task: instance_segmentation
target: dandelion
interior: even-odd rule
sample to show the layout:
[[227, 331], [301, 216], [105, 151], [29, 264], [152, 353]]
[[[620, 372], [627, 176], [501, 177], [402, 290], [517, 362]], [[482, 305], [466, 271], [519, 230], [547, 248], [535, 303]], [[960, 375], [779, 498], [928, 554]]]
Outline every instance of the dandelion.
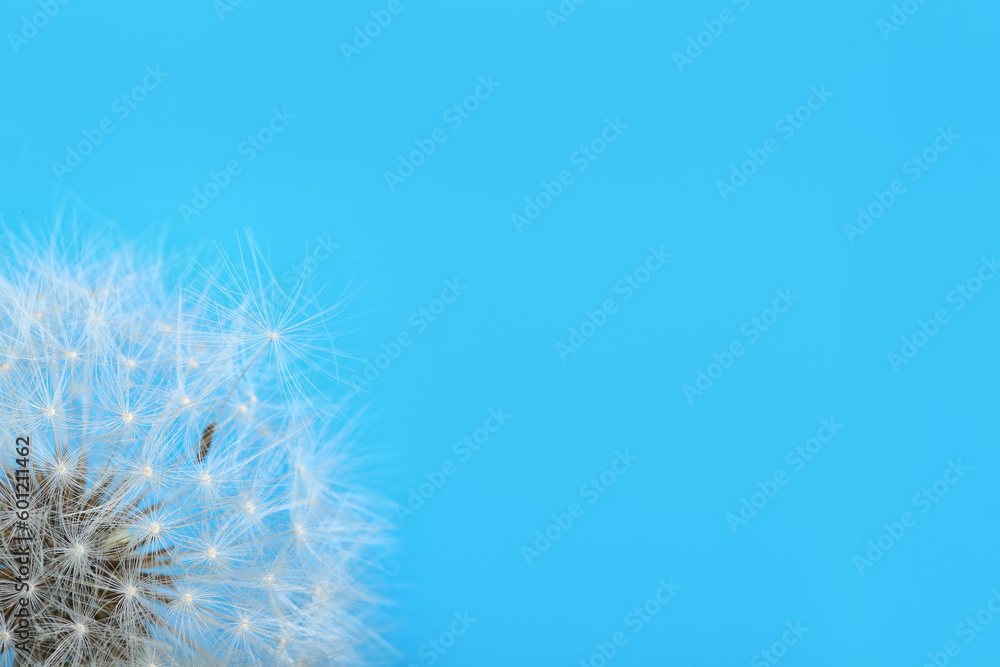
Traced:
[[[348, 480], [342, 407], [316, 372], [337, 374], [330, 325], [340, 306], [323, 311], [300, 290], [284, 298], [252, 240], [236, 262], [223, 257], [216, 266], [182, 274], [183, 290], [172, 290], [171, 266], [160, 257], [104, 241], [70, 249], [10, 236], [6, 263], [0, 270], [0, 449], [0, 556], [0, 664], [21, 666], [216, 665], [360, 665], [377, 639], [367, 622], [375, 603], [362, 581], [384, 540], [374, 502]], [[27, 520], [17, 518], [24, 501], [15, 464], [15, 438], [30, 440]], [[26, 639], [16, 633], [21, 619], [27, 620]]]

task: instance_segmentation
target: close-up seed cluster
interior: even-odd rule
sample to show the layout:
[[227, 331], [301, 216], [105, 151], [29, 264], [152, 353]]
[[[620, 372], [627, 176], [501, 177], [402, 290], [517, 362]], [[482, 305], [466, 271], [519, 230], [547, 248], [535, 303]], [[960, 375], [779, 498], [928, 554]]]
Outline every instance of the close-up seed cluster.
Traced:
[[[84, 245], [11, 239], [7, 264], [0, 268], [0, 518], [0, 645], [4, 665], [361, 665], [375, 636], [368, 623], [375, 602], [364, 581], [383, 539], [370, 496], [357, 485], [350, 449], [352, 429], [336, 399], [336, 384], [309, 371], [334, 367], [330, 312], [299, 293], [283, 296], [281, 310], [273, 306], [278, 289], [255, 245], [235, 263], [222, 256], [207, 269], [177, 269], [160, 257], [106, 242]], [[16, 438], [29, 439], [28, 473], [17, 472]]]

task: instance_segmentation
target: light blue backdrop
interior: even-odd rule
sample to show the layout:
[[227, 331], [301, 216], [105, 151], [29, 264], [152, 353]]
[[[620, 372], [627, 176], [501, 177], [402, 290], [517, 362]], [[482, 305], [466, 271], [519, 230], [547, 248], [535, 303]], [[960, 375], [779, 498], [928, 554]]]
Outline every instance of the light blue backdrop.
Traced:
[[988, 281], [998, 251], [996, 76], [1000, 7], [990, 2], [703, 0], [684, 2], [354, 0], [345, 3], [184, 0], [166, 3], [11, 0], [1, 9], [0, 212], [8, 225], [49, 216], [61, 205], [118, 223], [129, 234], [166, 228], [169, 249], [182, 250], [209, 239], [231, 247], [246, 226], [268, 247], [280, 276], [304, 269], [334, 292], [363, 283], [343, 340], [359, 379], [370, 360], [364, 445], [375, 454], [370, 483], [400, 505], [397, 549], [382, 581], [393, 604], [380, 618], [399, 665], [789, 665], [988, 665], [1000, 660], [1000, 599], [996, 430], [1000, 281]]

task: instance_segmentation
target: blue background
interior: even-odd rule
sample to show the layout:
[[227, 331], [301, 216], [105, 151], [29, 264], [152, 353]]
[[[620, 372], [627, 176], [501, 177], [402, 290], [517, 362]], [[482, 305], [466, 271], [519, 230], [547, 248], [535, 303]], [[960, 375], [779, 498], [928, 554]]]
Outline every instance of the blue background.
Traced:
[[[458, 471], [400, 526], [381, 590], [392, 603], [378, 620], [400, 664], [486, 665], [601, 665], [595, 646], [622, 630], [628, 640], [607, 663], [621, 666], [755, 664], [795, 621], [810, 629], [780, 662], [787, 666], [921, 664], [955, 640], [958, 665], [990, 665], [1000, 657], [1000, 622], [985, 625], [968, 644], [957, 628], [1000, 588], [996, 434], [1000, 281], [989, 282], [959, 311], [947, 296], [998, 250], [996, 83], [1000, 6], [981, 0], [954, 4], [930, 0], [894, 32], [879, 30], [894, 12], [892, 2], [799, 3], [791, 1], [585, 2], [553, 28], [547, 15], [559, 0], [401, 1], [402, 11], [348, 61], [342, 49], [387, 1], [242, 3], [222, 13], [208, 0], [162, 3], [68, 2], [27, 40], [12, 39], [39, 8], [37, 1], [11, 0], [1, 9], [0, 212], [7, 225], [40, 224], [61, 208], [118, 224], [129, 236], [165, 230], [169, 250], [185, 251], [212, 240], [230, 249], [247, 226], [267, 248], [279, 277], [309, 255], [325, 235], [339, 246], [310, 272], [333, 293], [363, 285], [343, 325], [348, 381], [391, 340], [408, 331], [413, 340], [367, 389], [363, 446], [374, 454], [368, 482], [399, 505], [448, 459]], [[716, 185], [771, 136], [781, 148], [725, 202]], [[186, 222], [179, 207], [234, 158], [243, 170], [204, 210]], [[850, 242], [844, 228], [896, 178], [908, 188], [873, 226]], [[511, 217], [565, 168], [574, 181], [532, 224], [518, 230]], [[725, 518], [779, 470], [790, 479], [735, 535]], [[448, 138], [393, 192], [384, 175], [438, 127]], [[903, 165], [949, 126], [961, 137], [917, 182], [902, 173]], [[619, 308], [565, 363], [555, 348], [609, 297]], [[940, 308], [951, 318], [911, 360], [895, 369], [887, 357]], [[105, 117], [116, 127], [79, 166], [59, 178], [52, 166]], [[917, 523], [862, 575], [854, 560], [907, 510]], [[246, 162], [237, 146], [283, 108], [296, 117], [253, 162]], [[682, 390], [735, 340], [746, 349], [709, 389], [689, 403]], [[521, 549], [575, 501], [584, 514], [529, 565]], [[784, 458], [830, 417], [845, 428], [798, 472]], [[452, 448], [500, 406], [512, 416], [467, 463]], [[924, 515], [911, 500], [958, 459], [971, 469]], [[580, 491], [625, 449], [639, 459], [592, 505]], [[613, 288], [661, 245], [673, 257], [627, 300]], [[800, 297], [755, 343], [740, 328], [771, 305], [779, 288]], [[582, 173], [572, 154], [599, 135], [608, 117], [629, 127]], [[806, 102], [814, 85], [834, 94], [786, 141], [774, 123]], [[655, 594], [661, 578], [683, 587], [635, 634], [624, 617]], [[432, 302], [450, 278], [468, 289], [421, 333], [410, 316]], [[727, 8], [735, 18], [681, 72], [673, 58]], [[501, 85], [456, 129], [442, 117], [489, 76]], [[123, 120], [111, 107], [158, 65], [168, 76]], [[464, 611], [477, 621], [441, 655], [428, 647]]]

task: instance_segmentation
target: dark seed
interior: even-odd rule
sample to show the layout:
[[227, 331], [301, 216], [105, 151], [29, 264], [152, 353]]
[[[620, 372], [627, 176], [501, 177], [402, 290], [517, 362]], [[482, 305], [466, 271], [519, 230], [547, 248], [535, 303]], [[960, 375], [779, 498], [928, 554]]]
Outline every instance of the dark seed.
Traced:
[[201, 436], [198, 453], [196, 461], [199, 463], [203, 461], [208, 452], [211, 445], [216, 424], [214, 420], [204, 430]]

